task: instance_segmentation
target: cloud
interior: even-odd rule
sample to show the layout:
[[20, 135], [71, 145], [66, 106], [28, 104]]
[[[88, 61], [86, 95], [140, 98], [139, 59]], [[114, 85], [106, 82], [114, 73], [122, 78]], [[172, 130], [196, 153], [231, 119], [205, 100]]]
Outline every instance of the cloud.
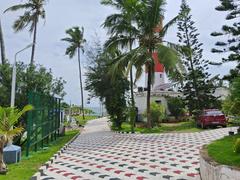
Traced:
[[[61, 38], [65, 37], [65, 30], [74, 26], [83, 26], [85, 29], [85, 38], [89, 41], [93, 41], [95, 37], [96, 32], [102, 42], [107, 39], [106, 31], [101, 28], [101, 25], [106, 17], [114, 12], [114, 9], [100, 5], [100, 0], [50, 0], [46, 5], [46, 21], [41, 21], [39, 24], [37, 42], [36, 57], [37, 63], [42, 64], [51, 69], [56, 77], [63, 77], [67, 82], [66, 87], [65, 87], [68, 94], [65, 99], [68, 102], [72, 101], [75, 104], [80, 104], [80, 94], [77, 58], [71, 60], [66, 56], [64, 55], [67, 44], [61, 41]], [[219, 0], [205, 0], [203, 4], [203, 1], [189, 0], [194, 20], [196, 20], [196, 25], [200, 33], [200, 41], [204, 43], [205, 58], [210, 58], [216, 60], [214, 61], [220, 60], [222, 55], [213, 55], [210, 51], [216, 41], [217, 40], [209, 36], [211, 32], [219, 30], [224, 22], [224, 13], [215, 12], [214, 8], [218, 5]], [[12, 62], [15, 52], [32, 42], [32, 38], [27, 31], [20, 32], [16, 34], [13, 31], [11, 27], [14, 21], [20, 13], [13, 13], [9, 12], [1, 15], [4, 31], [6, 44], [7, 54], [11, 62]], [[180, 8], [181, 0], [169, 0], [166, 9], [166, 21], [169, 20], [177, 15]], [[0, 0], [0, 12], [2, 12], [8, 7], [17, 3], [24, 2], [19, 0]], [[231, 64], [220, 68], [215, 67], [211, 68], [212, 73], [217, 74], [227, 74], [234, 65]], [[176, 35], [177, 30], [175, 26], [169, 33], [167, 38], [173, 42], [177, 40]], [[30, 52], [26, 51], [20, 56], [23, 61], [27, 63], [30, 61]], [[93, 100], [91, 106], [98, 106], [99, 102]], [[87, 61], [84, 55], [82, 59], [85, 65]], [[85, 92], [85, 103], [87, 98], [87, 92]], [[144, 84], [144, 79], [143, 77], [140, 83]]]

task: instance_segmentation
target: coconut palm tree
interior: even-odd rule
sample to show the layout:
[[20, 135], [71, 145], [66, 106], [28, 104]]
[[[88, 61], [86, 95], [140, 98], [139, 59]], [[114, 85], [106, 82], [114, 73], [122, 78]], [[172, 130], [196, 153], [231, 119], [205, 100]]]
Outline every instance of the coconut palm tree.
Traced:
[[143, 67], [146, 67], [146, 71], [148, 72], [147, 85], [147, 111], [148, 127], [151, 128], [152, 124], [150, 112], [151, 90], [152, 83], [154, 82], [154, 72], [155, 62], [153, 57], [153, 53], [157, 53], [161, 63], [163, 64], [167, 73], [172, 76], [179, 73], [181, 64], [178, 54], [176, 50], [178, 46], [172, 43], [165, 41], [164, 38], [170, 27], [178, 20], [178, 15], [170, 21], [164, 26], [162, 24], [164, 17], [164, 7], [167, 1], [163, 0], [141, 0], [141, 5], [137, 9], [134, 15], [135, 17], [135, 22], [137, 26], [136, 30], [136, 34], [138, 41], [138, 47], [125, 54], [124, 56], [120, 57], [115, 65], [114, 69], [121, 67], [128, 62], [127, 73], [133, 64], [136, 68], [136, 80], [140, 77], [143, 71]]
[[14, 127], [15, 125], [22, 116], [24, 114], [29, 111], [33, 109], [34, 108], [30, 105], [26, 105], [21, 111], [17, 109], [13, 108], [4, 108], [0, 106], [0, 174], [4, 174], [7, 172], [7, 168], [3, 160], [3, 150], [6, 143], [10, 143], [14, 137], [19, 135], [22, 133], [23, 129], [22, 127]]
[[2, 64], [5, 64], [6, 62], [5, 50], [5, 46], [3, 34], [1, 22], [1, 18], [0, 20], [0, 44], [1, 54], [1, 58]]
[[[133, 44], [137, 39], [137, 34], [138, 30], [137, 30], [135, 25], [134, 24], [136, 20], [134, 15], [140, 4], [138, 0], [102, 0], [101, 3], [105, 5], [112, 6], [121, 12], [114, 14], [113, 14], [107, 17], [104, 23], [103, 22], [103, 27], [108, 29], [108, 33], [110, 37], [108, 41], [106, 41], [105, 45], [106, 49], [115, 49], [117, 48], [130, 51], [132, 50]], [[134, 128], [136, 112], [135, 108], [134, 91], [133, 69], [132, 65], [130, 68], [130, 80], [131, 102], [131, 117], [130, 115], [131, 123], [131, 131], [134, 132]]]
[[85, 118], [84, 107], [83, 90], [82, 75], [81, 62], [80, 60], [81, 50], [84, 54], [84, 50], [83, 45], [86, 41], [84, 38], [84, 28], [82, 27], [80, 31], [79, 27], [74, 27], [72, 28], [67, 30], [66, 33], [69, 37], [65, 38], [64, 38], [61, 40], [67, 42], [70, 44], [68, 48], [66, 49], [66, 53], [64, 54], [68, 55], [71, 60], [77, 52], [78, 57], [79, 69], [79, 74], [81, 93], [81, 99], [82, 115], [84, 120]]
[[30, 64], [33, 65], [34, 63], [35, 50], [37, 37], [37, 26], [40, 18], [41, 19], [45, 19], [46, 16], [44, 8], [45, 2], [45, 0], [28, 0], [27, 2], [23, 4], [19, 4], [12, 6], [5, 10], [5, 12], [12, 11], [16, 11], [23, 10], [25, 11], [23, 15], [19, 16], [19, 18], [15, 21], [13, 25], [13, 30], [14, 28], [15, 32], [18, 32], [28, 27], [29, 27], [29, 31], [32, 35], [33, 32], [33, 43], [31, 55], [31, 60]]

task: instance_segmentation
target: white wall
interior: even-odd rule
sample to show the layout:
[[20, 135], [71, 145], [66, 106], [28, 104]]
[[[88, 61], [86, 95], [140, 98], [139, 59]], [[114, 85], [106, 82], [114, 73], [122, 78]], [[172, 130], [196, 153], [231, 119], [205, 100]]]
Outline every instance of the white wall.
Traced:
[[215, 97], [220, 97], [220, 100], [225, 100], [226, 98], [230, 93], [229, 89], [224, 87], [220, 87], [218, 88], [217, 88], [214, 94]]
[[[167, 113], [169, 114], [168, 106], [167, 101], [165, 97], [165, 96], [169, 96], [174, 97], [182, 96], [182, 94], [180, 93], [169, 91], [163, 91], [161, 92], [152, 92], [151, 98], [151, 102], [161, 101], [161, 104], [165, 106]], [[145, 92], [141, 92], [143, 93], [137, 93], [135, 96], [136, 105], [138, 108], [140, 114], [144, 113], [146, 111], [147, 107], [147, 93]]]

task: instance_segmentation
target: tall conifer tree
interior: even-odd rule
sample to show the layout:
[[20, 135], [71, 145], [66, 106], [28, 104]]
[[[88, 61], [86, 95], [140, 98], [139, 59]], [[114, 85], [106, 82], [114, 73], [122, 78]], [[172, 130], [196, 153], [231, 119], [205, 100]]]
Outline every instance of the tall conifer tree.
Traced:
[[182, 0], [181, 10], [180, 10], [178, 26], [178, 31], [177, 35], [179, 39], [179, 43], [184, 47], [179, 51], [182, 56], [182, 60], [184, 64], [186, 70], [184, 74], [184, 81], [182, 90], [186, 99], [186, 103], [189, 109], [192, 114], [196, 115], [203, 109], [212, 107], [215, 100], [212, 94], [215, 92], [215, 88], [210, 78], [211, 75], [207, 72], [208, 68], [209, 61], [204, 59], [202, 54], [204, 50], [201, 48], [203, 44], [199, 42], [198, 37], [199, 35], [198, 30], [195, 26], [195, 22], [192, 19], [192, 15], [190, 14], [191, 10], [189, 6], [187, 5], [186, 0]]
[[221, 32], [214, 32], [210, 35], [220, 37], [226, 37], [227, 41], [220, 41], [216, 43], [216, 48], [213, 48], [212, 51], [214, 53], [229, 53], [228, 57], [226, 58], [222, 58], [223, 63], [224, 62], [232, 62], [234, 61], [238, 63], [237, 67], [235, 69], [231, 70], [230, 75], [225, 77], [226, 80], [232, 81], [235, 77], [240, 76], [240, 0], [218, 0], [220, 1], [220, 5], [215, 9], [218, 11], [223, 12], [227, 12], [226, 20], [228, 25], [223, 25], [222, 28]]

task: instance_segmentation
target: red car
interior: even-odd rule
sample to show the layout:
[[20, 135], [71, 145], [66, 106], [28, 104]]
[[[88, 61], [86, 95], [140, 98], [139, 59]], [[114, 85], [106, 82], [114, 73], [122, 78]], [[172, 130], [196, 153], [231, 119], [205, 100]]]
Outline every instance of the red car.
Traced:
[[198, 126], [202, 128], [211, 127], [209, 126], [214, 127], [212, 126], [216, 127], [219, 126], [226, 127], [227, 125], [227, 121], [226, 117], [220, 110], [216, 109], [207, 109], [209, 110], [204, 110], [203, 112], [199, 117], [197, 123]]

